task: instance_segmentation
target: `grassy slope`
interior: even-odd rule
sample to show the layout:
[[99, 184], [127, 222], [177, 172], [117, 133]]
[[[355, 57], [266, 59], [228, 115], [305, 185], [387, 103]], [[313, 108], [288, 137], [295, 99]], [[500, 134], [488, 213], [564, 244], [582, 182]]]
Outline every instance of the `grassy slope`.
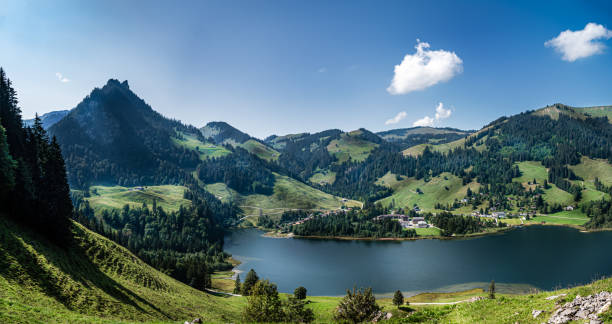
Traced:
[[243, 143], [238, 145], [253, 154], [264, 160], [270, 161], [277, 160], [281, 153], [253, 139], [250, 139]]
[[320, 170], [313, 174], [309, 179], [310, 182], [314, 184], [332, 184], [335, 182], [336, 178], [336, 173], [332, 171], [326, 170]]
[[580, 164], [573, 166], [568, 166], [573, 170], [575, 174], [581, 177], [588, 182], [593, 182], [596, 177], [604, 184], [608, 186], [612, 185], [612, 166], [606, 160], [600, 159], [592, 159], [585, 157], [583, 157]]
[[[406, 178], [400, 181], [394, 180], [394, 176], [387, 175], [378, 180], [378, 183], [391, 187], [394, 191], [394, 194], [379, 201], [383, 204], [388, 206], [393, 200], [396, 207], [412, 207], [415, 203], [422, 209], [426, 211], [434, 210], [434, 207], [437, 202], [444, 204], [451, 203], [456, 199], [461, 199], [465, 197], [468, 187], [476, 193], [480, 185], [474, 182], [464, 186], [461, 179], [449, 173], [444, 173], [439, 176], [432, 178], [429, 182], [425, 182], [423, 179], [419, 180], [412, 178]], [[416, 194], [417, 187], [424, 193], [422, 194]]]
[[335, 155], [338, 160], [338, 163], [342, 163], [348, 160], [349, 156], [353, 161], [364, 161], [369, 155], [372, 150], [378, 146], [377, 144], [366, 141], [358, 137], [360, 131], [358, 130], [347, 133], [343, 133], [339, 139], [332, 140], [327, 147], [330, 154]]
[[224, 147], [215, 145], [210, 143], [206, 143], [202, 142], [192, 135], [181, 133], [184, 139], [180, 140], [173, 138], [174, 143], [179, 146], [198, 152], [202, 161], [208, 158], [212, 158], [224, 156], [232, 153]]
[[96, 212], [106, 209], [118, 209], [127, 204], [133, 207], [141, 207], [145, 201], [150, 208], [155, 200], [158, 206], [160, 206], [166, 210], [171, 211], [178, 210], [181, 205], [188, 205], [192, 203], [188, 200], [182, 197], [187, 187], [170, 185], [163, 185], [161, 186], [149, 186], [142, 190], [130, 190], [131, 188], [116, 186], [91, 186], [90, 192], [95, 190], [98, 194], [93, 194], [87, 199]]
[[612, 106], [598, 106], [596, 107], [574, 108], [577, 112], [586, 113], [592, 116], [597, 117], [607, 117], [612, 124]]
[[340, 208], [343, 204], [349, 207], [354, 206], [361, 206], [361, 203], [351, 200], [343, 203], [341, 198], [325, 193], [286, 176], [275, 174], [276, 181], [273, 194], [268, 196], [258, 194], [246, 195], [242, 195], [221, 183], [206, 185], [206, 189], [223, 200], [227, 201], [232, 200], [237, 204], [242, 207], [246, 215], [258, 215], [261, 208], [263, 214], [267, 214], [271, 216], [280, 216], [284, 210], [293, 209], [325, 209], [327, 210]]
[[234, 321], [240, 319], [240, 312], [244, 301], [240, 298], [217, 297], [191, 288], [169, 277], [147, 265], [125, 249], [77, 224], [74, 225], [75, 240], [73, 246], [67, 250], [60, 249], [8, 220], [0, 217], [0, 323], [47, 323], [51, 322], [112, 323], [136, 321], [179, 322], [197, 317], [217, 322]]

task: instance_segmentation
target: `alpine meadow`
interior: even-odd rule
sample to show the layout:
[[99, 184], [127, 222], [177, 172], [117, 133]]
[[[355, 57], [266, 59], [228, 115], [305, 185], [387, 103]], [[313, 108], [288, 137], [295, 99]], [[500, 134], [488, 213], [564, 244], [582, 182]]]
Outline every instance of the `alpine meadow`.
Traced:
[[533, 2], [529, 1], [243, 1], [31, 1], [7, 0], [0, 8], [0, 315], [0, 323], [549, 323], [612, 323], [612, 95], [609, 78], [612, 73], [612, 5], [606, 1]]

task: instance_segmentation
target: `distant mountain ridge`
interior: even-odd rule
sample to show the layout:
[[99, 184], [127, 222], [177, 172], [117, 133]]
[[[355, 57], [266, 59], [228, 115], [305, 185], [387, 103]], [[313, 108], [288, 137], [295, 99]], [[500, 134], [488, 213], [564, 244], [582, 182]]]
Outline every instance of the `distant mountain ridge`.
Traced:
[[[63, 118], [70, 113], [70, 110], [60, 110], [56, 111], [52, 111], [39, 116], [42, 122], [42, 125], [45, 130], [47, 130], [56, 123], [60, 121]], [[24, 124], [27, 126], [31, 126], [34, 125], [34, 119], [26, 119], [28, 120], [24, 120]]]

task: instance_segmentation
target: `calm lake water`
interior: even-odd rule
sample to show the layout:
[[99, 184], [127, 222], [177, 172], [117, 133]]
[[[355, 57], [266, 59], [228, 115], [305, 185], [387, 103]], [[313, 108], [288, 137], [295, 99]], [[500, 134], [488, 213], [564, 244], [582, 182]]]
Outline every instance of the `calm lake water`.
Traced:
[[534, 288], [545, 290], [587, 283], [603, 276], [612, 275], [612, 260], [611, 256], [612, 232], [583, 233], [571, 228], [551, 226], [531, 226], [512, 230], [502, 234], [460, 240], [376, 241], [356, 241], [266, 238], [262, 236], [263, 232], [255, 229], [238, 230], [228, 233], [225, 239], [225, 249], [243, 263], [237, 269], [245, 272], [252, 268], [263, 278], [269, 279], [277, 284], [280, 292], [291, 292], [298, 286], [307, 287], [309, 295], [343, 295], [348, 287], [372, 287], [377, 295], [386, 295], [398, 289], [410, 294], [427, 291], [455, 291], [478, 287], [486, 287], [491, 280], [495, 280], [499, 291], [525, 292]]

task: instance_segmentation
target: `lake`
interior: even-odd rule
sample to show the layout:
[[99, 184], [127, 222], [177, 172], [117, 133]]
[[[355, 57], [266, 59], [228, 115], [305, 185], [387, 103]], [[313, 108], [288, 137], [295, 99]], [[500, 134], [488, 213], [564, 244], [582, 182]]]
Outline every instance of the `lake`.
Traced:
[[421, 292], [456, 291], [480, 287], [484, 288], [494, 279], [500, 292], [526, 292], [534, 288], [546, 290], [588, 283], [593, 280], [612, 274], [612, 259], [610, 255], [612, 232], [582, 233], [575, 229], [557, 226], [531, 226], [511, 230], [505, 233], [469, 239], [449, 240], [387, 241], [358, 241], [270, 238], [262, 236], [263, 232], [256, 229], [246, 229], [229, 232], [225, 238], [225, 250], [243, 263], [236, 269], [246, 272], [252, 268], [262, 277], [276, 283], [280, 292], [292, 292], [298, 286], [307, 287], [309, 295], [343, 295], [348, 287], [372, 287], [376, 294], [385, 296], [399, 289], [410, 295]]

